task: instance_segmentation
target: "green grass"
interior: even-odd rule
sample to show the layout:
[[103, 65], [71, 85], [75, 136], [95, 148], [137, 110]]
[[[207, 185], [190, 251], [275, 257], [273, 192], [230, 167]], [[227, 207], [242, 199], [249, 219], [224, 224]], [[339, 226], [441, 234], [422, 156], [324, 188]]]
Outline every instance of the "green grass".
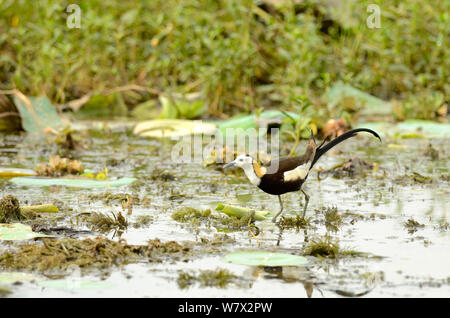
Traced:
[[[293, 97], [305, 96], [314, 100], [337, 81], [343, 81], [378, 97], [402, 101], [397, 117], [435, 118], [429, 113], [435, 112], [436, 102], [428, 109], [426, 105], [414, 112], [408, 111], [416, 101], [427, 101], [424, 95], [438, 96], [432, 100], [447, 101], [450, 94], [450, 50], [447, 42], [450, 31], [450, 3], [446, 1], [426, 2], [415, 0], [389, 1], [349, 1], [334, 14], [328, 7], [325, 0], [310, 0], [294, 6], [294, 1], [285, 1], [281, 8], [266, 10], [268, 6], [261, 6], [262, 1], [236, 0], [191, 0], [113, 1], [87, 0], [78, 2], [81, 8], [81, 29], [69, 29], [66, 25], [68, 3], [54, 0], [30, 1], [1, 1], [0, 21], [0, 89], [16, 87], [28, 95], [46, 94], [54, 103], [62, 103], [81, 97], [84, 93], [122, 86], [132, 83], [144, 86], [156, 91], [185, 93], [201, 92], [208, 102], [208, 114], [215, 115], [252, 111], [260, 107], [283, 106], [289, 108]], [[366, 24], [368, 3], [377, 3], [381, 10], [381, 29], [369, 29]], [[127, 104], [137, 103], [136, 99], [156, 98], [152, 94], [124, 99]], [[331, 27], [327, 28], [325, 22], [331, 22]]]

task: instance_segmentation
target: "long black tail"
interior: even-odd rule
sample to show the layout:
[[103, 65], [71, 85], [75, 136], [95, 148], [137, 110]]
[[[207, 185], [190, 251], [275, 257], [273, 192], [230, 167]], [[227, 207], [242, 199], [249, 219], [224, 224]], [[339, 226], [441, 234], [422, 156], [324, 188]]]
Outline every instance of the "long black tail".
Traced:
[[324, 145], [320, 146], [316, 150], [316, 152], [314, 158], [312, 162], [311, 167], [316, 163], [319, 158], [329, 150], [338, 144], [349, 138], [354, 137], [359, 132], [368, 132], [372, 134], [376, 137], [381, 141], [381, 139], [379, 135], [374, 131], [370, 129], [366, 128], [358, 128], [349, 131], [341, 135]]

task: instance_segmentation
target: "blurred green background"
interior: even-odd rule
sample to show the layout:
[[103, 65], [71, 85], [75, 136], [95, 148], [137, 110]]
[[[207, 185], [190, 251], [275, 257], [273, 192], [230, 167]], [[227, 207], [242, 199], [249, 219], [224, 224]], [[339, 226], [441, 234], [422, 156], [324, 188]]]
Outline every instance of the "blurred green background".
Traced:
[[[450, 1], [426, 1], [412, 0], [390, 1], [312, 1], [188, 0], [116, 1], [0, 0], [0, 89], [16, 88], [28, 95], [47, 95], [55, 104], [62, 104], [90, 93], [131, 84], [147, 87], [157, 92], [169, 92], [182, 94], [199, 93], [208, 101], [204, 116], [227, 117], [237, 113], [251, 112], [261, 108], [282, 107], [288, 110], [293, 104], [292, 100], [301, 96], [308, 98], [316, 107], [320, 107], [322, 97], [334, 83], [343, 82], [382, 99], [396, 101], [393, 117], [399, 120], [410, 118], [438, 119], [447, 115], [441, 108], [450, 100], [450, 50], [448, 46], [450, 31]], [[81, 9], [81, 28], [70, 29], [66, 24], [70, 13], [65, 10], [70, 3], [77, 3]], [[381, 8], [381, 28], [369, 28], [365, 22], [371, 14], [367, 8], [372, 2]], [[153, 96], [140, 94], [124, 101], [130, 109]]]

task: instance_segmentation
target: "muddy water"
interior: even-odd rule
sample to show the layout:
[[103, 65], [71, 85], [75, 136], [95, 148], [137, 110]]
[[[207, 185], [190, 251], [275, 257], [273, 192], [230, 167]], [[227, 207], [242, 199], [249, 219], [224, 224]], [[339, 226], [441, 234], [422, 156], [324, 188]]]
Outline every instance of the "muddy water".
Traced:
[[[131, 244], [143, 244], [150, 239], [158, 238], [164, 241], [193, 242], [197, 244], [226, 235], [230, 242], [196, 249], [194, 255], [187, 262], [170, 260], [160, 263], [141, 263], [112, 268], [107, 276], [96, 272], [81, 276], [76, 272], [68, 276], [63, 284], [54, 284], [40, 273], [34, 273], [39, 280], [9, 287], [12, 297], [144, 297], [345, 297], [350, 296], [373, 297], [450, 297], [450, 281], [449, 180], [449, 140], [432, 140], [433, 147], [440, 152], [440, 158], [433, 161], [423, 154], [429, 144], [428, 140], [416, 139], [378, 142], [367, 137], [351, 140], [340, 146], [331, 156], [323, 156], [316, 167], [326, 169], [353, 156], [377, 163], [379, 169], [364, 176], [343, 176], [339, 178], [321, 173], [319, 181], [316, 172], [311, 173], [305, 187], [311, 198], [307, 213], [312, 225], [305, 229], [288, 228], [280, 229], [269, 221], [257, 222], [260, 232], [257, 242], [246, 229], [232, 230], [202, 222], [193, 224], [176, 222], [170, 215], [182, 206], [213, 210], [217, 203], [221, 202], [276, 212], [279, 208], [277, 199], [253, 187], [242, 174], [227, 175], [214, 167], [206, 168], [199, 163], [175, 164], [170, 161], [171, 143], [134, 137], [124, 128], [104, 134], [95, 134], [86, 151], [72, 153], [75, 158], [82, 161], [86, 168], [99, 172], [107, 165], [110, 177], [127, 176], [139, 179], [136, 184], [119, 188], [86, 190], [57, 187], [38, 188], [14, 185], [6, 180], [0, 180], [0, 195], [13, 194], [22, 204], [57, 203], [62, 207], [59, 218], [51, 223], [89, 231], [85, 223], [77, 225], [73, 218], [76, 213], [93, 211], [107, 213], [123, 211], [119, 202], [106, 203], [101, 194], [108, 193], [128, 193], [139, 199], [128, 219], [131, 224], [147, 215], [153, 216], [149, 224], [138, 228], [130, 226], [119, 236]], [[226, 263], [220, 259], [228, 252], [243, 249], [261, 249], [300, 254], [305, 244], [328, 235], [338, 242], [341, 248], [364, 253], [334, 258], [308, 256], [309, 262], [305, 267], [286, 267], [273, 270]], [[0, 167], [31, 168], [58, 151], [55, 145], [24, 136], [4, 135], [0, 138]], [[177, 281], [181, 272], [197, 273], [207, 269], [227, 269], [238, 277], [225, 287], [204, 287], [199, 282], [182, 289]], [[300, 192], [284, 195], [285, 216], [293, 216], [303, 210], [303, 197]], [[324, 212], [328, 207], [337, 207], [343, 223], [336, 228], [326, 227]], [[409, 178], [414, 172], [434, 178], [432, 183], [422, 183]], [[412, 229], [404, 225], [410, 218], [425, 226]], [[114, 232], [107, 233], [92, 233], [117, 240], [120, 233]], [[393, 149], [388, 147], [389, 142], [405, 144], [406, 149]], [[171, 178], [160, 178], [162, 173], [170, 174]], [[6, 244], [0, 243], [0, 249], [7, 249]]]

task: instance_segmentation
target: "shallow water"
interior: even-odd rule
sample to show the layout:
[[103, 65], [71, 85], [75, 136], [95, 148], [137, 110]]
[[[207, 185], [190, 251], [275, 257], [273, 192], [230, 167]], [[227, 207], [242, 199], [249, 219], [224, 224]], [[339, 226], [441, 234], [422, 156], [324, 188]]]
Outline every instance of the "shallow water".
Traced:
[[[268, 221], [258, 222], [260, 247], [246, 229], [225, 232], [235, 242], [216, 245], [214, 251], [202, 252], [201, 248], [195, 250], [195, 255], [186, 262], [169, 260], [161, 263], [139, 263], [111, 269], [109, 276], [92, 273], [80, 277], [78, 273], [69, 276], [69, 282], [55, 286], [43, 283], [46, 277], [35, 273], [41, 280], [8, 287], [12, 292], [9, 297], [303, 297], [342, 297], [351, 296], [374, 297], [450, 297], [450, 279], [449, 182], [439, 177], [449, 174], [449, 139], [432, 140], [433, 147], [440, 152], [440, 159], [433, 161], [423, 154], [430, 141], [423, 139], [411, 139], [394, 141], [406, 145], [406, 149], [390, 149], [385, 139], [382, 144], [367, 136], [347, 141], [322, 158], [316, 166], [326, 169], [353, 156], [378, 164], [379, 170], [360, 177], [334, 178], [331, 174], [319, 181], [316, 172], [311, 173], [304, 187], [310, 198], [307, 215], [312, 218], [313, 229], [281, 229]], [[125, 176], [138, 178], [139, 182], [134, 185], [109, 189], [71, 189], [60, 187], [39, 188], [14, 185], [5, 179], [0, 179], [0, 195], [13, 194], [22, 204], [57, 203], [62, 204], [61, 217], [54, 223], [86, 230], [85, 224], [74, 225], [73, 215], [91, 211], [108, 213], [122, 211], [120, 202], [106, 203], [89, 195], [106, 193], [128, 193], [139, 198], [142, 204], [135, 204], [128, 222], [133, 223], [142, 215], [150, 215], [154, 217], [148, 225], [140, 228], [130, 227], [120, 236], [130, 244], [143, 244], [150, 239], [199, 242], [203, 239], [211, 240], [217, 235], [223, 235], [223, 229], [203, 223], [198, 224], [180, 223], [172, 219], [171, 214], [178, 208], [183, 206], [214, 210], [217, 203], [221, 202], [276, 212], [279, 208], [277, 198], [264, 193], [250, 184], [243, 174], [226, 174], [213, 167], [204, 167], [201, 163], [175, 164], [170, 161], [171, 142], [138, 138], [122, 127], [105, 135], [95, 134], [87, 150], [72, 154], [89, 169], [100, 172], [106, 165], [111, 177]], [[367, 256], [347, 256], [334, 259], [308, 256], [309, 263], [303, 267], [285, 267], [275, 272], [261, 268], [225, 263], [221, 258], [228, 252], [243, 249], [262, 249], [300, 254], [304, 244], [328, 234], [338, 241], [341, 247], [365, 253]], [[58, 151], [56, 146], [27, 136], [3, 135], [0, 139], [0, 167], [32, 168]], [[225, 287], [202, 287], [198, 282], [182, 290], [176, 280], [181, 271], [197, 273], [202, 269], [229, 269], [238, 278]], [[323, 210], [335, 206], [340, 214], [351, 213], [362, 217], [346, 217], [336, 232], [325, 226]], [[284, 215], [293, 216], [303, 210], [303, 196], [300, 192], [284, 195]], [[434, 178], [435, 182], [425, 183], [397, 180], [414, 172]], [[403, 225], [410, 217], [425, 226], [413, 232]], [[156, 171], [170, 173], [175, 179], [166, 181], [152, 178]], [[98, 282], [83, 288], [75, 282], [81, 281]], [[118, 233], [102, 233], [108, 238], [118, 239]], [[0, 243], [0, 249], [6, 249], [6, 244]], [[113, 166], [111, 158], [116, 159]]]

